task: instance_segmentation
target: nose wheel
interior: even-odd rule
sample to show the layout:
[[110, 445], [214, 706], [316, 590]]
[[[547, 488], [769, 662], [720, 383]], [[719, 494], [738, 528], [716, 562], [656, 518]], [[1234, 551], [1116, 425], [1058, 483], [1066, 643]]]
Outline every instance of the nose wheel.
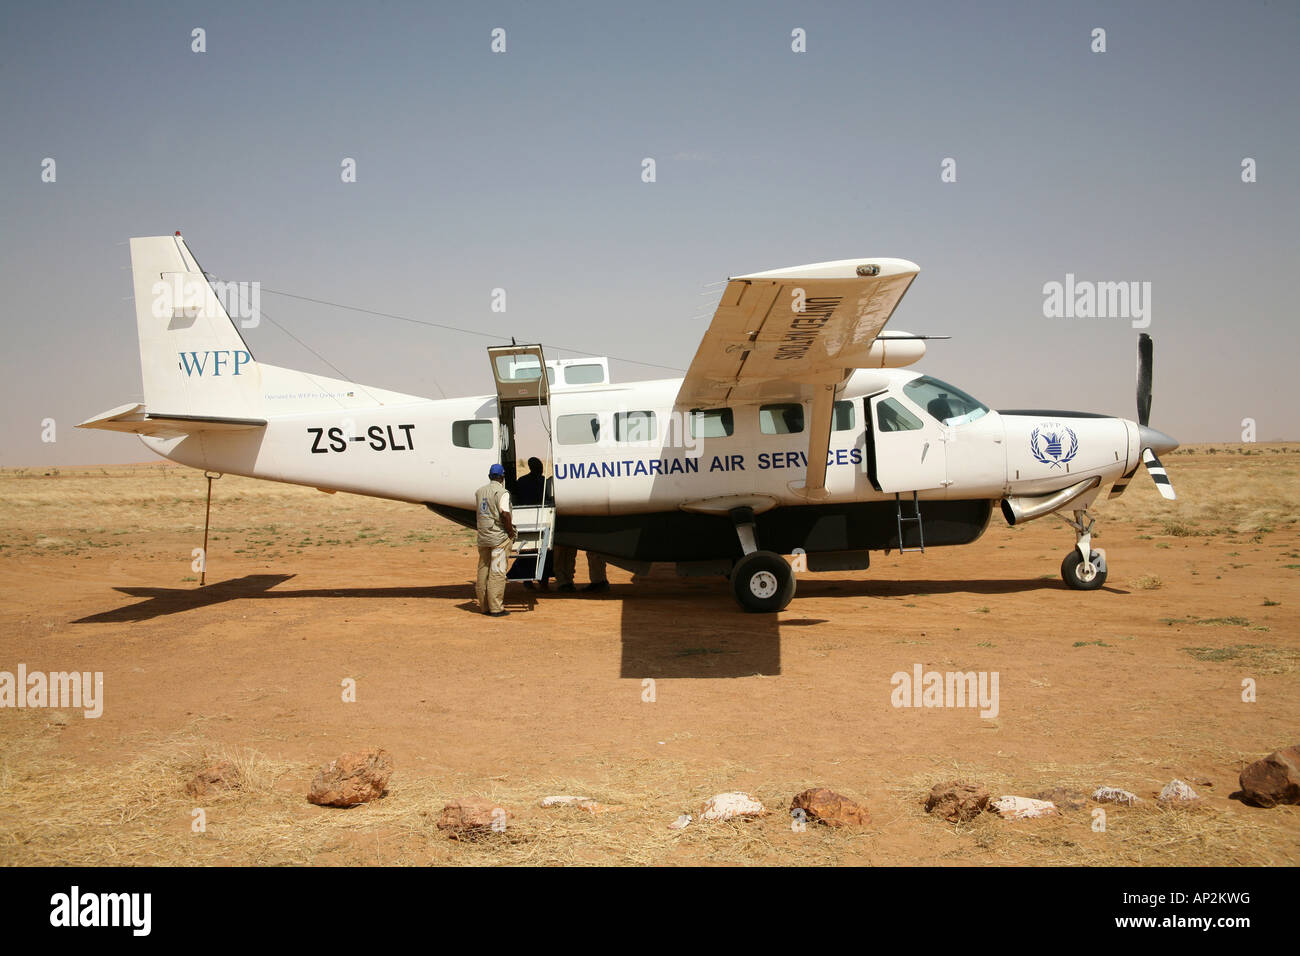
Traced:
[[1107, 577], [1105, 553], [1091, 548], [1091, 534], [1095, 521], [1085, 510], [1075, 510], [1073, 520], [1060, 516], [1076, 530], [1076, 545], [1065, 557], [1061, 566], [1061, 577], [1069, 588], [1077, 590], [1096, 590], [1103, 586]]

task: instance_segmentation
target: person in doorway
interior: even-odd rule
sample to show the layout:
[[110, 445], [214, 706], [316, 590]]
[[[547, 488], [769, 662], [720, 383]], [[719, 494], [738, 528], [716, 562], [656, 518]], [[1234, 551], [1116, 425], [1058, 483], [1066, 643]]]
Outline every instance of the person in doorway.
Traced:
[[[512, 498], [514, 504], [519, 507], [545, 505], [547, 480], [544, 474], [543, 462], [536, 457], [530, 457], [527, 461], [529, 472], [517, 480]], [[547, 577], [544, 572], [536, 587], [543, 591], [548, 590]], [[524, 587], [529, 590], [534, 590], [535, 586], [533, 580], [524, 580]]]
[[536, 506], [545, 504], [546, 479], [543, 470], [543, 462], [536, 457], [530, 457], [527, 462], [528, 468], [528, 473], [516, 481], [515, 487], [512, 497], [513, 504], [520, 506]]
[[476, 491], [478, 563], [475, 595], [482, 612], [492, 617], [504, 617], [510, 613], [503, 607], [507, 568], [507, 555], [516, 533], [511, 516], [510, 496], [504, 485], [505, 473], [502, 464], [493, 464], [489, 471], [489, 481]]
[[[577, 590], [574, 583], [574, 577], [576, 569], [576, 549], [558, 545], [554, 549], [555, 558], [554, 567], [558, 590], [564, 592], [573, 592]], [[595, 593], [608, 591], [610, 586], [606, 574], [606, 561], [603, 555], [588, 550], [587, 556], [589, 583], [582, 588], [583, 592]]]

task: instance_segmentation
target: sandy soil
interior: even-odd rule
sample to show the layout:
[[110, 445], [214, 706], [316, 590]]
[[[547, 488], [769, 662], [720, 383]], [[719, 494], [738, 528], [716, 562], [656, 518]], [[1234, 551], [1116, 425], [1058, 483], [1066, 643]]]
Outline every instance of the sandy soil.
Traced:
[[[76, 710], [0, 709], [0, 863], [448, 863], [1295, 864], [1300, 862], [1300, 806], [1261, 811], [1230, 798], [1243, 764], [1300, 738], [1300, 445], [1183, 448], [1166, 460], [1181, 500], [1165, 504], [1141, 474], [1123, 498], [1100, 505], [1097, 544], [1108, 551], [1110, 581], [1096, 594], [1066, 591], [1057, 572], [1073, 533], [1053, 517], [1010, 530], [998, 517], [975, 546], [879, 557], [871, 571], [801, 575], [797, 598], [780, 616], [742, 614], [720, 579], [632, 578], [611, 566], [612, 592], [602, 595], [531, 594], [511, 584], [505, 620], [474, 613], [471, 535], [418, 507], [228, 477], [216, 482], [207, 587], [199, 588], [190, 552], [202, 542], [204, 479], [173, 465], [0, 471], [0, 670], [103, 671], [104, 715], [89, 720]], [[1007, 823], [989, 814], [960, 827], [926, 816], [921, 805], [931, 784], [959, 777], [985, 784], [995, 795], [1115, 785], [1149, 797], [1176, 776], [1204, 795], [1195, 809], [1110, 808], [1100, 833], [1089, 807], [1046, 820]], [[316, 766], [364, 745], [389, 749], [396, 767], [388, 797], [352, 811], [312, 807], [304, 796]], [[891, 675], [924, 670], [998, 672], [999, 714], [989, 719], [973, 708], [894, 708]], [[829, 786], [868, 804], [874, 820], [865, 830], [792, 829], [789, 798], [808, 786]], [[446, 800], [481, 793], [516, 813], [506, 833], [472, 844], [448, 840], [432, 825]], [[667, 830], [667, 823], [722, 790], [749, 790], [775, 812], [760, 820]], [[188, 773], [223, 755], [240, 763], [247, 787], [201, 804], [182, 793]], [[601, 815], [536, 806], [549, 793], [583, 793], [618, 808]], [[356, 680], [357, 701], [343, 702], [342, 682]], [[204, 808], [206, 830], [194, 833], [194, 809]], [[1258, 700], [1241, 699], [1249, 677]]]

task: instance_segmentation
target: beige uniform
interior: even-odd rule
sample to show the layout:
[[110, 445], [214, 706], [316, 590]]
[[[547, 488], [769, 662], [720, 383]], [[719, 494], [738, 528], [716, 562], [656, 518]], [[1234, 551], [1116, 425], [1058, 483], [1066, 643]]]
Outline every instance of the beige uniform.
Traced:
[[509, 514], [511, 509], [509, 493], [502, 482], [491, 481], [476, 491], [477, 541], [479, 554], [475, 592], [477, 601], [484, 613], [499, 613], [503, 607], [510, 540], [501, 522], [502, 512]]
[[[576, 570], [576, 549], [557, 545], [554, 549], [554, 570], [557, 583], [562, 586], [573, 584]], [[587, 558], [589, 582], [598, 583], [606, 581], [606, 561], [603, 555], [588, 551]]]

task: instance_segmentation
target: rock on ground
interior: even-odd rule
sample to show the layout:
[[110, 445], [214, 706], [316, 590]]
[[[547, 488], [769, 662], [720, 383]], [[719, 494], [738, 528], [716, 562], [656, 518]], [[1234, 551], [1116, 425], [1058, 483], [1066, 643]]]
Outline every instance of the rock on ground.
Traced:
[[392, 772], [391, 759], [387, 751], [376, 747], [342, 755], [320, 769], [313, 780], [308, 796], [309, 802], [323, 806], [348, 807], [371, 801], [383, 796]]
[[870, 824], [870, 815], [867, 807], [851, 799], [826, 788], [811, 788], [796, 795], [791, 802], [791, 811], [803, 810], [809, 820], [823, 823], [834, 827], [855, 826], [862, 826]]
[[235, 764], [229, 760], [223, 760], [198, 772], [185, 786], [185, 791], [189, 796], [202, 797], [221, 791], [242, 788], [241, 776]]
[[540, 804], [541, 807], [546, 808], [558, 806], [567, 806], [576, 804], [580, 805], [594, 802], [591, 798], [586, 796], [566, 795], [554, 795], [543, 798]]
[[1033, 795], [1034, 799], [1051, 802], [1059, 809], [1070, 810], [1077, 810], [1082, 809], [1086, 806], [1088, 797], [1085, 793], [1060, 787], [1056, 787], [1051, 789], [1038, 792]]
[[445, 805], [436, 826], [441, 830], [447, 831], [452, 838], [506, 831], [508, 819], [513, 818], [514, 814], [495, 803], [484, 799], [470, 799], [453, 801]]
[[1137, 795], [1129, 791], [1109, 786], [1102, 786], [1093, 793], [1092, 799], [1098, 802], [1130, 806], [1136, 806], [1144, 802]]
[[933, 787], [926, 801], [925, 808], [927, 812], [937, 814], [950, 822], [966, 822], [972, 820], [987, 808], [990, 800], [990, 793], [983, 787], [963, 781], [952, 781], [947, 783], [937, 784]]
[[544, 797], [540, 805], [544, 808], [551, 808], [565, 806], [572, 806], [594, 815], [622, 810], [626, 807], [619, 805], [605, 805], [587, 796], [561, 795]]
[[1252, 763], [1242, 770], [1239, 780], [1243, 797], [1247, 802], [1263, 808], [1271, 808], [1281, 804], [1300, 804], [1300, 744], [1275, 751], [1266, 757]]
[[768, 811], [760, 802], [748, 794], [740, 792], [729, 792], [716, 795], [705, 802], [701, 810], [700, 819], [706, 821], [714, 821], [731, 819], [739, 817], [752, 817], [765, 815]]
[[1002, 818], [1015, 820], [1035, 818], [1060, 814], [1053, 802], [1011, 795], [1004, 795], [992, 804], [990, 808], [999, 814]]
[[1161, 803], [1170, 804], [1187, 804], [1199, 800], [1199, 796], [1190, 785], [1179, 779], [1173, 779], [1159, 793], [1158, 799]]

